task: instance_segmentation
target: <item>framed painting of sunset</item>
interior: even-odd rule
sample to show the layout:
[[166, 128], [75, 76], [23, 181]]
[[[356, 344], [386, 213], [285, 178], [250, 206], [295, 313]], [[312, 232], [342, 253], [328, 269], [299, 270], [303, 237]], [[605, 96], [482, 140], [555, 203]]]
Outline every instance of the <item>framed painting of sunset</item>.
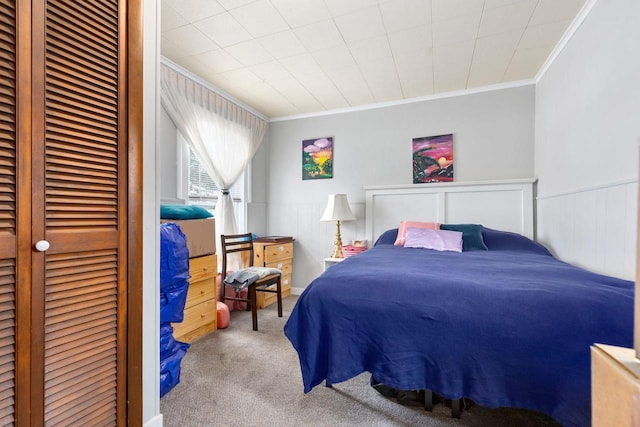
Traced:
[[412, 141], [413, 165], [413, 183], [450, 182], [454, 181], [453, 152], [453, 134], [446, 134], [434, 136], [415, 138]]
[[333, 178], [333, 137], [322, 137], [324, 138], [311, 139], [302, 141], [302, 180], [325, 179]]

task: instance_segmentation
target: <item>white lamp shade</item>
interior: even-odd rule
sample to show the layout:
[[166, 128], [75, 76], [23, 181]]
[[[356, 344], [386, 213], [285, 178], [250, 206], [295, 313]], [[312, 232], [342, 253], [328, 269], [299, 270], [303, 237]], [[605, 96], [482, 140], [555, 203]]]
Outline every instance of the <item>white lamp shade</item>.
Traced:
[[325, 211], [320, 220], [321, 221], [350, 221], [356, 219], [349, 206], [346, 194], [330, 194]]

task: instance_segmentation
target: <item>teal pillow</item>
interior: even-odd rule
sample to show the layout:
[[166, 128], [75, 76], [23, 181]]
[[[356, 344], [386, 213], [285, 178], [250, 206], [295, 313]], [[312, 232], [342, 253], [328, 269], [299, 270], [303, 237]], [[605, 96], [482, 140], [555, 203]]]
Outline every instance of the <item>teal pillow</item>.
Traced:
[[213, 215], [206, 209], [200, 206], [186, 205], [179, 205], [161, 205], [160, 210], [160, 218], [163, 219], [185, 220], [192, 219], [200, 219], [213, 217]]
[[484, 242], [482, 234], [483, 225], [471, 224], [441, 224], [439, 229], [443, 230], [458, 231], [463, 233], [462, 236], [463, 243], [462, 248], [463, 251], [481, 250], [488, 250], [488, 248]]

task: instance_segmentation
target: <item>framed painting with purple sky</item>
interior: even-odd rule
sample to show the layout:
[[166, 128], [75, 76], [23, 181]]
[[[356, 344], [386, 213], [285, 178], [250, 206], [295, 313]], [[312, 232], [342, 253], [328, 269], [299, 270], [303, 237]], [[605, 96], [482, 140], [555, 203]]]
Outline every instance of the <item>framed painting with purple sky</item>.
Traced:
[[414, 138], [412, 142], [413, 164], [413, 183], [446, 182], [450, 182], [454, 180], [453, 156], [453, 134], [448, 134], [426, 137]]
[[323, 179], [333, 178], [333, 137], [324, 137], [315, 139], [303, 140], [302, 145], [302, 180]]

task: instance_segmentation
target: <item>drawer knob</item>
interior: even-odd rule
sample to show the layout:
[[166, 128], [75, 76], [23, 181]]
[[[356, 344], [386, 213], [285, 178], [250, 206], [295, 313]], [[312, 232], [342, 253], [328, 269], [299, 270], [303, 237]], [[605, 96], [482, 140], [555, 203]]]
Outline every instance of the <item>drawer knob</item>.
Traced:
[[205, 290], [201, 290], [200, 292], [202, 296], [203, 295], [205, 294]]
[[201, 318], [203, 319], [207, 316], [205, 314], [201, 314]]

